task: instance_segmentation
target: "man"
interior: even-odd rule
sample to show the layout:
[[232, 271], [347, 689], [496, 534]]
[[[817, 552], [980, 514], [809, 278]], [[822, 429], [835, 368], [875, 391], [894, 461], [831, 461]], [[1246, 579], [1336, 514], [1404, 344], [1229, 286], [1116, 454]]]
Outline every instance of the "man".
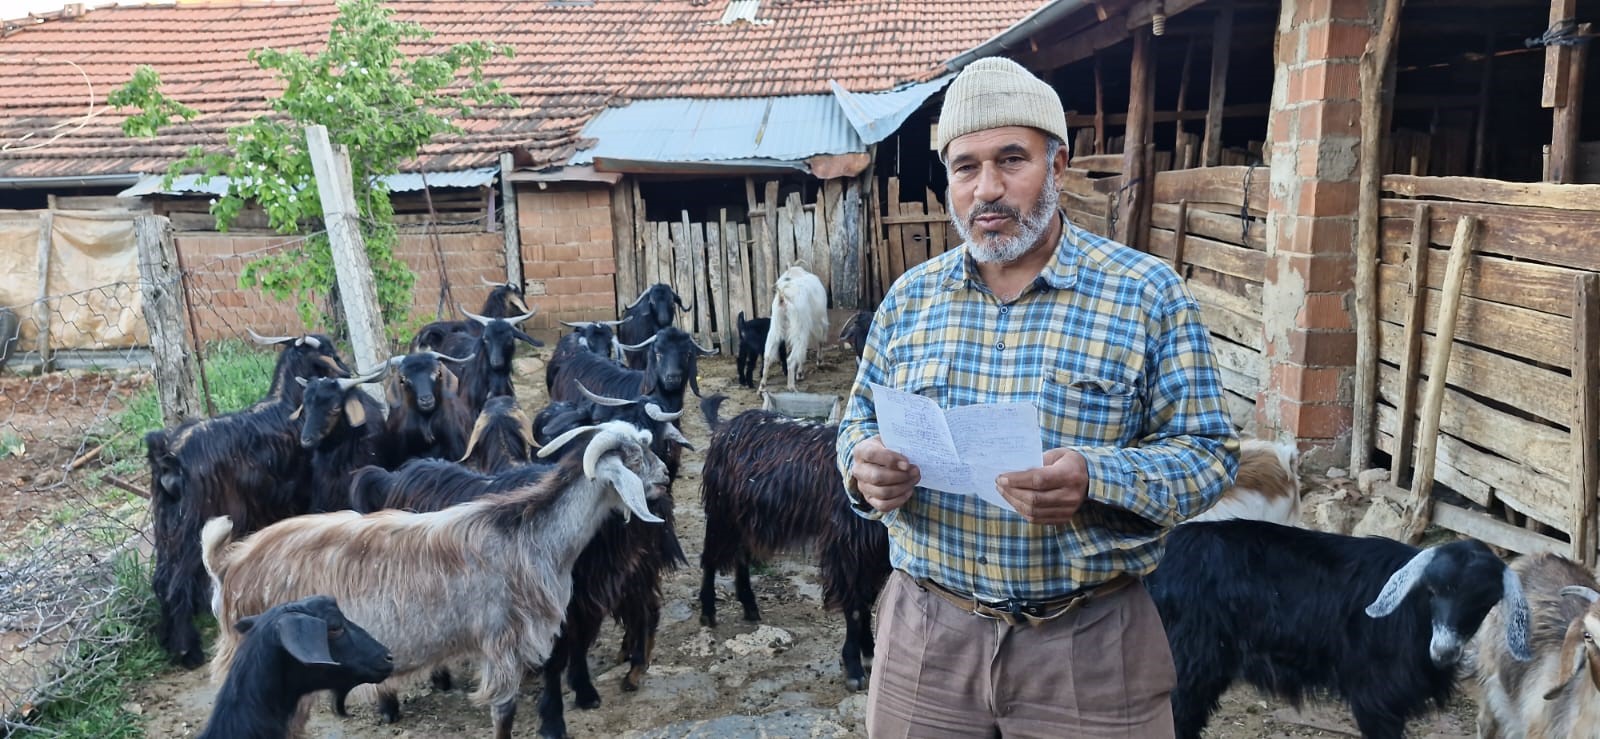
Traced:
[[[1156, 567], [1165, 531], [1210, 507], [1234, 478], [1239, 443], [1224, 408], [1207, 332], [1194, 299], [1167, 263], [1078, 228], [1059, 212], [1059, 190], [1067, 163], [1065, 114], [1055, 91], [1014, 62], [991, 58], [972, 63], [949, 86], [935, 141], [950, 177], [948, 205], [964, 245], [905, 272], [879, 305], [839, 434], [837, 459], [853, 506], [889, 526], [894, 573], [879, 602], [878, 648], [869, 688], [867, 726], [872, 737], [1171, 737], [1174, 668], [1159, 616], [1138, 579]], [[1026, 401], [1037, 406], [1044, 443], [1043, 466], [1001, 475], [994, 485], [1016, 514], [981, 499], [918, 488], [919, 470], [880, 441], [869, 382], [929, 396], [945, 408], [976, 403]]]

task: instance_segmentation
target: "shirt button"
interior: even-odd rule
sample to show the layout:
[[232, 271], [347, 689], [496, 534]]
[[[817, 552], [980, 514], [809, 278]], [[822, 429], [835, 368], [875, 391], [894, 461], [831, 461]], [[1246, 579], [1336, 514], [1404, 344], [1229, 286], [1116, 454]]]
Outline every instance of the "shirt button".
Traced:
[[977, 560], [980, 565], [987, 565], [988, 563], [986, 556], [980, 555]]
[[1004, 350], [1005, 346], [1003, 341], [997, 341], [995, 347], [998, 350]]
[[1003, 316], [1009, 314], [1009, 306], [1002, 306], [999, 310], [999, 314]]

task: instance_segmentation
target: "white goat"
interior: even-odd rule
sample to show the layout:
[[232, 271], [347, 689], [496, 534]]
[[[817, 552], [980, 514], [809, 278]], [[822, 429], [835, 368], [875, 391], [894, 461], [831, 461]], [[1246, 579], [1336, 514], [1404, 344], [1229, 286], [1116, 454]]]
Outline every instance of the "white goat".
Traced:
[[1257, 439], [1248, 439], [1241, 442], [1240, 459], [1234, 485], [1225, 492], [1213, 507], [1188, 521], [1211, 521], [1233, 519], [1261, 520], [1292, 526], [1301, 526], [1299, 471], [1299, 454], [1297, 446], [1291, 443], [1278, 443]]
[[[334, 596], [345, 613], [393, 650], [395, 679], [461, 657], [474, 657], [480, 666], [479, 688], [471, 697], [475, 704], [491, 704], [497, 739], [509, 739], [522, 672], [545, 661], [561, 626], [572, 589], [572, 569], [579, 554], [614, 510], [660, 523], [648, 510], [646, 498], [660, 496], [669, 482], [664, 463], [649, 451], [650, 434], [619, 421], [568, 431], [540, 450], [541, 458], [580, 436], [590, 436], [582, 454], [567, 454], [552, 472], [526, 488], [486, 497], [433, 513], [385, 511], [364, 515], [351, 511], [295, 517], [268, 527], [239, 542], [231, 542], [232, 523], [226, 516], [210, 520], [202, 531], [203, 561], [213, 580], [213, 606], [220, 623], [230, 623], [313, 593]], [[212, 666], [213, 680], [224, 680], [237, 654], [242, 635], [221, 629]], [[303, 702], [296, 729], [302, 728], [310, 701]]]
[[[1559, 555], [1544, 553], [1524, 556], [1511, 566], [1520, 575], [1531, 611], [1530, 645], [1535, 659], [1530, 662], [1516, 662], [1496, 639], [1481, 638], [1476, 661], [1478, 679], [1483, 688], [1478, 717], [1478, 734], [1481, 739], [1600, 739], [1600, 644], [1600, 585], [1585, 568]], [[1497, 606], [1488, 616], [1478, 634], [1490, 634], [1505, 616]]]
[[796, 391], [796, 380], [800, 376], [807, 350], [813, 348], [817, 351], [816, 366], [820, 366], [821, 348], [828, 332], [827, 295], [826, 289], [818, 277], [797, 264], [789, 267], [776, 283], [770, 313], [771, 321], [764, 352], [759, 390], [764, 390], [769, 365], [779, 356], [780, 343], [787, 344], [788, 351], [787, 372], [787, 389]]

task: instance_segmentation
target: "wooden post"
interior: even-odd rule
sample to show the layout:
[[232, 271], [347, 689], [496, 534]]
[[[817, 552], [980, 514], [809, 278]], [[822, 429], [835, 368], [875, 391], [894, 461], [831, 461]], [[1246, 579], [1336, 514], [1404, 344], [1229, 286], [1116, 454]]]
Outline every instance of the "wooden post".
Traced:
[[705, 224], [705, 247], [707, 275], [709, 279], [710, 313], [716, 326], [716, 337], [725, 354], [733, 354], [735, 327], [734, 313], [730, 310], [731, 297], [724, 260], [723, 238], [726, 217], [725, 208], [719, 221]]
[[1183, 113], [1186, 109], [1186, 98], [1188, 94], [1195, 46], [1194, 37], [1187, 38], [1181, 69], [1179, 89], [1175, 108], [1177, 115], [1174, 122], [1173, 170], [1185, 169]]
[[1149, 174], [1146, 169], [1147, 154], [1144, 144], [1150, 141], [1151, 117], [1149, 107], [1151, 103], [1151, 35], [1149, 27], [1142, 27], [1132, 32], [1134, 42], [1130, 70], [1129, 104], [1123, 146], [1122, 174], [1126, 192], [1121, 202], [1115, 239], [1128, 246], [1136, 246], [1141, 211], [1145, 198], [1140, 196], [1146, 191], [1144, 184]]
[[1187, 198], [1182, 198], [1178, 204], [1177, 221], [1175, 233], [1173, 258], [1172, 265], [1181, 278], [1185, 276], [1184, 264], [1187, 235]]
[[1596, 563], [1600, 522], [1596, 521], [1600, 492], [1600, 275], [1585, 273], [1575, 277], [1574, 333], [1572, 379], [1575, 392], [1574, 419], [1570, 430], [1574, 449], [1573, 486], [1575, 524], [1571, 532], [1572, 558], [1582, 563], [1585, 568], [1593, 569]]
[[[1562, 108], [1568, 103], [1570, 60], [1573, 47], [1565, 45], [1546, 45], [1545, 65], [1541, 98], [1541, 106], [1547, 108]], [[1548, 17], [1549, 25], [1553, 29], [1557, 24], [1575, 19], [1577, 0], [1551, 0]]]
[[1385, 0], [1378, 29], [1370, 40], [1360, 60], [1359, 73], [1360, 140], [1355, 289], [1355, 304], [1357, 343], [1354, 419], [1351, 440], [1351, 473], [1356, 474], [1368, 467], [1376, 426], [1376, 395], [1378, 334], [1377, 317], [1377, 261], [1379, 256], [1381, 163], [1380, 144], [1385, 140], [1382, 80], [1391, 63], [1399, 19], [1401, 0]]
[[52, 360], [50, 295], [48, 287], [52, 248], [54, 211], [46, 210], [40, 214], [40, 232], [38, 240], [38, 300], [35, 305], [35, 317], [37, 329], [37, 349], [39, 356], [38, 374], [42, 375], [50, 371]]
[[[360, 231], [347, 153], [343, 146], [334, 147], [324, 125], [306, 126], [307, 141], [328, 233], [341, 303], [347, 319], [356, 371], [360, 374], [374, 372], [389, 359], [385, 329], [370, 263]], [[367, 383], [361, 387], [387, 408], [381, 383]]]
[[203, 417], [195, 382], [200, 372], [195, 359], [196, 353], [185, 331], [186, 299], [170, 222], [165, 216], [139, 215], [134, 218], [143, 313], [149, 330], [156, 382], [164, 426], [172, 427], [186, 421]]
[[1431, 491], [1434, 478], [1442, 403], [1446, 393], [1448, 367], [1452, 352], [1459, 304], [1467, 268], [1479, 234], [1479, 220], [1474, 216], [1462, 216], [1458, 221], [1448, 263], [1435, 333], [1435, 349], [1429, 365], [1428, 382], [1418, 434], [1416, 469], [1412, 484], [1412, 508], [1401, 540], [1414, 544], [1418, 542], [1431, 519], [1432, 502]]
[[1209, 99], [1202, 146], [1201, 166], [1211, 167], [1220, 165], [1222, 148], [1221, 131], [1231, 44], [1234, 10], [1231, 1], [1226, 0], [1219, 6], [1213, 27]]
[[1428, 203], [1418, 203], [1411, 240], [1412, 248], [1403, 339], [1404, 352], [1400, 364], [1401, 387], [1397, 407], [1399, 415], [1394, 450], [1391, 459], [1390, 481], [1397, 485], [1403, 484], [1403, 476], [1411, 465], [1416, 426], [1417, 385], [1419, 380], [1421, 356], [1429, 282], [1428, 271], [1431, 211]]
[[1486, 169], [1486, 141], [1491, 98], [1495, 47], [1493, 30], [1485, 32], [1485, 42], [1483, 68], [1480, 77], [1474, 135], [1474, 145], [1472, 171], [1473, 177], [1483, 177]]
[[849, 179], [846, 184], [839, 216], [836, 221], [839, 238], [831, 241], [834, 252], [831, 259], [835, 283], [846, 288], [834, 296], [838, 308], [860, 308], [860, 284], [862, 280], [863, 232], [861, 226], [862, 192], [861, 177]]
[[[671, 224], [671, 246], [674, 266], [673, 273], [673, 280], [669, 283], [691, 308], [697, 308], [696, 302], [695, 281], [696, 275], [691, 254], [692, 249], [691, 222], [688, 210], [680, 210], [680, 221]], [[687, 312], [675, 311], [677, 318], [683, 322], [679, 325], [691, 334], [695, 334], [695, 314], [693, 310]]]
[[[1552, 141], [1545, 180], [1551, 182], [1569, 184], [1576, 181], [1578, 165], [1578, 144], [1580, 132], [1587, 48], [1585, 44], [1571, 47], [1560, 47], [1571, 51], [1567, 56], [1566, 92], [1564, 103], [1556, 106], [1554, 114]], [[1591, 24], [1581, 24], [1578, 28], [1578, 34], [1587, 35]]]
[[703, 223], [690, 223], [685, 244], [689, 251], [693, 281], [691, 293], [694, 297], [693, 314], [696, 324], [696, 334], [700, 343], [708, 347], [715, 345], [715, 335], [712, 331], [711, 317], [714, 313], [714, 305], [711, 295], [708, 291], [709, 286], [708, 275], [709, 261], [706, 254], [707, 240]]
[[611, 188], [610, 194], [615, 272], [614, 279], [617, 315], [620, 316], [623, 310], [643, 289], [639, 284], [638, 256], [639, 248], [636, 238], [631, 182], [621, 182]]
[[504, 234], [504, 244], [506, 267], [506, 282], [525, 289], [520, 246], [520, 227], [514, 182], [509, 181], [508, 176], [514, 169], [513, 159], [511, 153], [501, 153], [500, 158], [500, 181], [505, 223]]
[[1093, 57], [1094, 95], [1095, 100], [1094, 129], [1094, 151], [1086, 154], [1096, 155], [1105, 154], [1105, 117], [1104, 91], [1101, 56], [1098, 51], [1094, 51]]

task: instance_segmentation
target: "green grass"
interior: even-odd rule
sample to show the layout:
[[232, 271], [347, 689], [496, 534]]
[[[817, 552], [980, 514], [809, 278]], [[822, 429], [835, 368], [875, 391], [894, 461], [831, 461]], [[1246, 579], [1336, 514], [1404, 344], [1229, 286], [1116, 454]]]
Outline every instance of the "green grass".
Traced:
[[[95, 638], [81, 641], [68, 662], [68, 680], [55, 692], [59, 697], [43, 706], [30, 723], [37, 728], [63, 736], [105, 739], [131, 739], [145, 736], [142, 718], [125, 708], [133, 698], [130, 688], [151, 678], [166, 666], [166, 659], [152, 635], [156, 604], [148, 585], [148, 566], [131, 552], [117, 556], [112, 564], [116, 591], [108, 613], [119, 617], [102, 619], [96, 627]], [[94, 670], [73, 670], [71, 665], [97, 665]]]
[[[260, 400], [269, 388], [276, 354], [241, 341], [230, 340], [210, 345], [203, 363], [209, 391], [217, 413], [222, 414], [240, 410]], [[139, 392], [113, 420], [103, 441], [106, 449], [103, 453], [112, 473], [121, 476], [133, 476], [145, 465], [144, 435], [149, 431], [164, 427], [156, 387], [152, 383]]]

